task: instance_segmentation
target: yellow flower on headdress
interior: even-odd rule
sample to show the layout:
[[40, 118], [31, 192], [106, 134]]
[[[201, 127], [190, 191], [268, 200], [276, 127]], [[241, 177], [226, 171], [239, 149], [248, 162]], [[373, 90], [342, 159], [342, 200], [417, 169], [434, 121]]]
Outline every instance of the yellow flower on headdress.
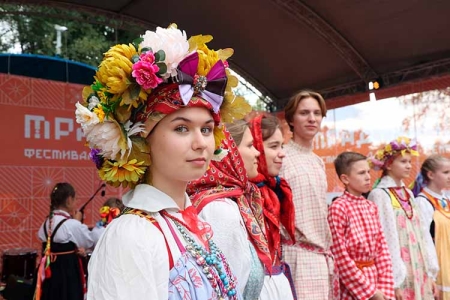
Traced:
[[190, 53], [197, 50], [202, 46], [205, 44], [210, 42], [213, 38], [211, 35], [200, 35], [202, 34], [194, 36], [193, 36], [189, 38], [188, 42], [189, 44], [189, 48], [188, 52]]
[[97, 115], [98, 118], [100, 123], [104, 121], [105, 116], [105, 112], [103, 110], [102, 106], [96, 106], [98, 107], [94, 108], [93, 112]]
[[252, 111], [252, 108], [242, 96], [234, 96], [232, 97], [225, 97], [222, 106], [220, 110], [221, 121], [225, 123], [232, 123], [236, 120], [243, 119], [246, 115]]
[[[128, 106], [129, 111], [132, 107], [137, 108], [141, 103], [145, 103], [147, 99], [148, 95], [151, 91], [152, 90], [146, 91], [143, 88], [137, 87], [129, 89], [128, 89], [123, 93], [122, 98], [120, 104], [120, 106]], [[133, 89], [137, 88], [137, 90]]]
[[133, 64], [131, 60], [132, 56], [137, 54], [135, 47], [131, 44], [127, 45], [121, 44], [123, 45], [116, 45], [106, 52], [104, 59], [101, 63], [95, 77], [99, 82], [106, 86], [109, 93], [116, 94], [122, 94], [128, 87], [131, 82], [129, 79], [131, 75]]
[[219, 59], [219, 56], [217, 52], [208, 48], [206, 44], [202, 44], [197, 51], [199, 56], [199, 61], [198, 65], [197, 74], [202, 76], [206, 76], [210, 70]]
[[101, 102], [106, 104], [107, 102], [108, 104], [108, 96], [106, 95], [104, 91], [98, 91], [97, 94]]
[[140, 180], [141, 175], [145, 174], [146, 166], [142, 166], [144, 162], [143, 161], [139, 162], [135, 159], [131, 159], [133, 160], [120, 162], [114, 161], [106, 161], [102, 167], [99, 171], [99, 174], [102, 180], [106, 181], [117, 187], [121, 185], [127, 186], [127, 184], [135, 184]]
[[221, 126], [215, 126], [213, 131], [215, 142], [215, 149], [216, 149], [220, 148], [221, 144], [221, 141], [225, 139], [226, 138], [224, 133], [223, 130], [223, 125], [219, 125]]
[[389, 153], [392, 151], [392, 147], [391, 144], [387, 144], [385, 147], [385, 150], [384, 151]]
[[403, 144], [409, 145], [411, 141], [410, 138], [402, 136], [400, 137], [398, 137], [397, 140], [398, 143], [405, 143]]

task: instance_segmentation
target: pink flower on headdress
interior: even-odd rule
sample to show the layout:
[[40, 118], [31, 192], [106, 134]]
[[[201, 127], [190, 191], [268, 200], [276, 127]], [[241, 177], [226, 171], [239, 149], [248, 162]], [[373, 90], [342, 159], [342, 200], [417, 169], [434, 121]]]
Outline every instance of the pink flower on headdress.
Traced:
[[140, 60], [132, 66], [133, 70], [132, 75], [136, 79], [137, 83], [145, 89], [156, 88], [163, 80], [155, 75], [159, 71], [159, 67], [155, 63], [155, 59], [154, 55], [150, 50], [140, 55]]

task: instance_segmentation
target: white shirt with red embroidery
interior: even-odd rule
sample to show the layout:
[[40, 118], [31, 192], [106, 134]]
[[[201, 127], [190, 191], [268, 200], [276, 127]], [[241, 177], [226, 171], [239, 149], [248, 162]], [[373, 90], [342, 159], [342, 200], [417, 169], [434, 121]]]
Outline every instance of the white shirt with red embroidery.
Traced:
[[[391, 259], [379, 218], [377, 206], [373, 203], [361, 196], [357, 197], [347, 192], [343, 192], [345, 193], [333, 202], [329, 210], [328, 219], [333, 239], [333, 243], [331, 248], [339, 274], [339, 278], [341, 287], [341, 300], [360, 299], [370, 299], [378, 289], [383, 293], [386, 299], [394, 299], [394, 284]], [[360, 268], [356, 265], [367, 262], [368, 266]]]

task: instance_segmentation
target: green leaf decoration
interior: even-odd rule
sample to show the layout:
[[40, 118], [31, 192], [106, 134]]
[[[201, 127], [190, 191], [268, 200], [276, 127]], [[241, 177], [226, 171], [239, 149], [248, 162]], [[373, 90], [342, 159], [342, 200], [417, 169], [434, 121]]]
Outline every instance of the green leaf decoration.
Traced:
[[129, 89], [130, 93], [130, 98], [133, 100], [135, 100], [139, 98], [140, 90], [141, 92], [141, 87], [139, 85], [135, 84], [132, 85], [131, 84]]
[[141, 49], [141, 53], [144, 53], [148, 51], [153, 52], [152, 48], [148, 47], [145, 47]]
[[137, 63], [139, 60], [139, 56], [136, 54], [132, 56], [132, 61], [133, 63]]
[[138, 48], [141, 43], [144, 39], [141, 37], [139, 38], [138, 38], [134, 40], [132, 41], [134, 42], [132, 42], [136, 49]]
[[91, 85], [92, 89], [92, 90], [96, 91], [100, 91], [103, 87], [103, 85], [98, 81], [95, 82], [95, 83]]
[[157, 62], [159, 63], [156, 63], [159, 68], [159, 70], [157, 74], [161, 75], [162, 74], [166, 73], [167, 72], [167, 68], [166, 64], [162, 62]]
[[159, 51], [155, 53], [155, 56], [156, 62], [161, 62], [165, 60], [166, 58], [166, 56], [164, 50], [159, 50]]

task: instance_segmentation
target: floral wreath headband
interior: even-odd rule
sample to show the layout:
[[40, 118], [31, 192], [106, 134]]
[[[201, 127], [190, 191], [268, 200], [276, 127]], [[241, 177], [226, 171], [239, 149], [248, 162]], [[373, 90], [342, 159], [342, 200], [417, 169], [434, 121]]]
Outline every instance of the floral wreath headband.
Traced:
[[187, 39], [185, 32], [178, 29], [174, 23], [167, 28], [158, 28], [154, 31], [147, 31], [142, 37], [127, 45], [115, 45], [106, 52], [95, 76], [93, 84], [83, 89], [83, 104], [76, 103], [76, 120], [81, 126], [90, 149], [90, 158], [96, 165], [100, 178], [112, 186], [133, 187], [137, 184], [145, 181], [145, 174], [151, 164], [150, 151], [146, 138], [153, 128], [164, 116], [184, 107], [203, 107], [210, 110], [215, 122], [214, 134], [216, 148], [213, 159], [219, 160], [228, 154], [220, 148], [221, 142], [225, 137], [222, 122], [230, 123], [243, 118], [252, 109], [243, 97], [234, 95], [233, 90], [238, 84], [238, 79], [229, 72], [227, 59], [233, 55], [233, 49], [229, 48], [215, 51], [205, 45], [213, 39], [211, 35], [198, 35]]
[[385, 147], [377, 151], [374, 156], [369, 158], [369, 164], [372, 169], [377, 170], [382, 170], [391, 159], [399, 154], [404, 155], [405, 153], [409, 153], [413, 156], [419, 156], [419, 152], [417, 150], [417, 146], [416, 142], [406, 137], [399, 137], [386, 145]]

